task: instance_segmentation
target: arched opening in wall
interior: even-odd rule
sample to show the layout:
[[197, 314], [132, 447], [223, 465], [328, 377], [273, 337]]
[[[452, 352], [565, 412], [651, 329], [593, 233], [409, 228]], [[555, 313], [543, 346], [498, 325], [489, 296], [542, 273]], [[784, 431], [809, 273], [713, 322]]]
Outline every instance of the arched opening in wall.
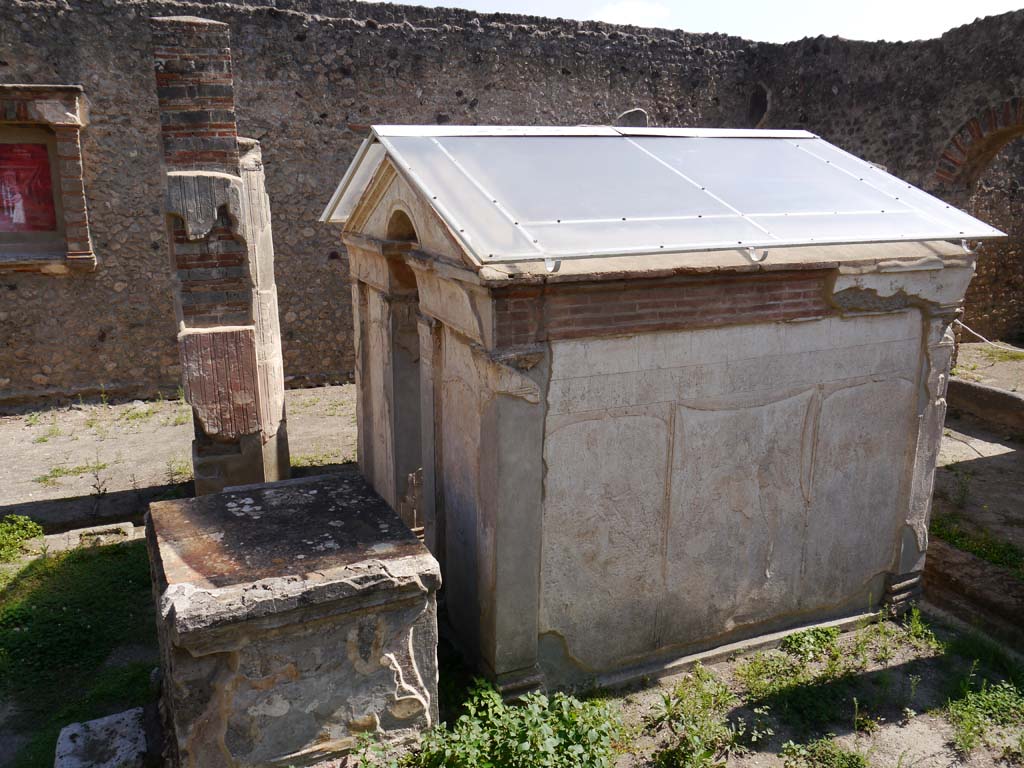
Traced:
[[[396, 510], [405, 522], [415, 530], [423, 527], [423, 459], [421, 429], [421, 384], [420, 345], [418, 325], [419, 296], [416, 274], [400, 254], [387, 259], [390, 282], [391, 329], [392, 437]], [[419, 242], [415, 228], [408, 214], [401, 210], [395, 210], [389, 219], [386, 236], [388, 240], [415, 243]]]
[[[968, 289], [965, 301], [964, 323], [987, 338], [1008, 341], [1024, 341], [1024, 192], [1021, 181], [1024, 177], [1024, 98], [1018, 97], [984, 110], [966, 122], [954, 135], [942, 153], [935, 174], [936, 193], [1008, 234], [1008, 239], [984, 244], [979, 254], [976, 274]], [[973, 337], [965, 335], [962, 341], [972, 341]]]
[[392, 213], [388, 223], [386, 236], [388, 240], [411, 242], [418, 242], [418, 238], [413, 224], [407, 213], [401, 209], [397, 209]]
[[752, 128], [760, 128], [764, 123], [767, 117], [770, 106], [770, 93], [766, 87], [761, 83], [756, 83], [749, 97], [747, 117], [747, 125]]

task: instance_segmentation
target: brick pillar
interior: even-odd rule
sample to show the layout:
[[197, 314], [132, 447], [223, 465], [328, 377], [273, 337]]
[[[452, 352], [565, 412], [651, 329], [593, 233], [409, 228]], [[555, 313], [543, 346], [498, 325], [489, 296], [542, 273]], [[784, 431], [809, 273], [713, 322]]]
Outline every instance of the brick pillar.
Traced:
[[273, 261], [271, 225], [259, 144], [237, 136], [228, 27], [223, 23], [190, 17], [152, 18], [151, 23], [163, 150], [165, 204], [184, 385], [194, 416], [193, 462], [197, 495], [218, 492], [226, 486], [283, 479], [289, 474], [281, 345]]

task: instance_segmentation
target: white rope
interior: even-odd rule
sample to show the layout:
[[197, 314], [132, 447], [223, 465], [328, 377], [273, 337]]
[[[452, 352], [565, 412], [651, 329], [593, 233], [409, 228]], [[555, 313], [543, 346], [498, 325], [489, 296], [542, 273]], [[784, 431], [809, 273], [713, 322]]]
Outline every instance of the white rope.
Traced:
[[991, 341], [975, 331], [958, 319], [955, 319], [954, 322], [968, 332], [982, 341], [995, 347], [1013, 352], [1019, 352], [1022, 351], [1014, 347]]

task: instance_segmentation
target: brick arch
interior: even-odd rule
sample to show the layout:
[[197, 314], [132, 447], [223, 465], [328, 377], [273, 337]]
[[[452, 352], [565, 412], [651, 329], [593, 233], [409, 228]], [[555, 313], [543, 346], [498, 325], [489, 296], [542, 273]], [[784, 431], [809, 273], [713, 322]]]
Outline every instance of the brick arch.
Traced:
[[1024, 97], [1014, 97], [996, 106], [990, 106], [964, 123], [951, 139], [942, 153], [934, 177], [936, 184], [950, 188], [969, 189], [978, 180], [1001, 149], [1009, 142], [1024, 135]]

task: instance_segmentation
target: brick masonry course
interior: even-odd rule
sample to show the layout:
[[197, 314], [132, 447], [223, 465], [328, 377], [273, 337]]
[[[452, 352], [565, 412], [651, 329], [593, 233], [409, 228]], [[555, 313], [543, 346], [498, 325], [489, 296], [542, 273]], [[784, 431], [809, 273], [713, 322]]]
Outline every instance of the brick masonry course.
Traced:
[[[937, 191], [946, 183], [937, 176], [945, 151], [974, 119], [984, 131], [985, 115], [1024, 94], [1024, 11], [1004, 14], [952, 30], [939, 39], [899, 44], [861, 42], [821, 37], [781, 45], [752, 42], [733, 37], [458, 10], [311, 0], [216, 3], [161, 0], [15, 0], [0, 5], [0, 83], [82, 83], [89, 102], [89, 124], [81, 136], [96, 271], [62, 277], [0, 270], [0, 400], [61, 397], [106, 390], [110, 395], [143, 396], [173, 391], [180, 377], [159, 181], [160, 131], [156, 92], [168, 103], [187, 96], [178, 90], [202, 87], [211, 155], [183, 156], [183, 160], [219, 162], [217, 115], [229, 106], [209, 79], [200, 86], [178, 73], [160, 83], [153, 76], [148, 17], [191, 14], [227, 22], [231, 29], [238, 132], [261, 140], [272, 207], [286, 376], [294, 384], [348, 379], [353, 369], [351, 306], [345, 250], [333, 229], [315, 222], [334, 186], [372, 123], [606, 123], [628, 108], [643, 107], [655, 124], [806, 128], [912, 182]], [[1017, 236], [1008, 244], [985, 248], [967, 320], [980, 331], [1010, 339], [1024, 328], [1019, 261], [1019, 196], [1010, 171], [1024, 154], [1016, 141], [997, 154], [974, 190], [941, 190]], [[163, 131], [200, 117], [182, 114]], [[219, 52], [211, 49], [210, 67], [217, 65]], [[1017, 125], [999, 139], [1019, 136]]]

